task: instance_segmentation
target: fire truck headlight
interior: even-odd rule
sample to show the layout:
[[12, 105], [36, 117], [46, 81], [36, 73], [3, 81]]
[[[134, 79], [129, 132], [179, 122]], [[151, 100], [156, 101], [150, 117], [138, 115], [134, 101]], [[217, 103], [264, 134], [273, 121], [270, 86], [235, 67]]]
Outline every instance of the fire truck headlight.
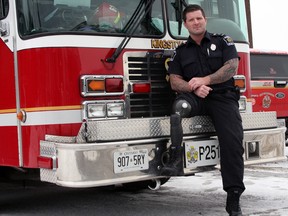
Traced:
[[238, 102], [239, 104], [239, 111], [243, 112], [246, 111], [246, 97], [245, 96], [241, 96]]
[[101, 118], [106, 117], [106, 105], [104, 104], [88, 104], [87, 107], [87, 114], [88, 118]]
[[122, 103], [108, 103], [107, 106], [107, 116], [110, 117], [123, 117], [124, 115], [124, 104]]
[[82, 111], [83, 119], [89, 119], [93, 120], [94, 119], [113, 118], [120, 118], [125, 117], [125, 104], [123, 100], [100, 100], [96, 101], [87, 101], [83, 102], [83, 109]]

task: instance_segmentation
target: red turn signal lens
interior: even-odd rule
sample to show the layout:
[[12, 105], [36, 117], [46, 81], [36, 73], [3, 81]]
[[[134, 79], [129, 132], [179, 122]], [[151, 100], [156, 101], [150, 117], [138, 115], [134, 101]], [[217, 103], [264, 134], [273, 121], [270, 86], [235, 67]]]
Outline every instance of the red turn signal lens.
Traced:
[[106, 78], [105, 81], [105, 88], [106, 92], [123, 92], [123, 79], [121, 78]]
[[136, 83], [134, 84], [133, 85], [133, 93], [149, 93], [151, 91], [151, 87], [150, 83]]

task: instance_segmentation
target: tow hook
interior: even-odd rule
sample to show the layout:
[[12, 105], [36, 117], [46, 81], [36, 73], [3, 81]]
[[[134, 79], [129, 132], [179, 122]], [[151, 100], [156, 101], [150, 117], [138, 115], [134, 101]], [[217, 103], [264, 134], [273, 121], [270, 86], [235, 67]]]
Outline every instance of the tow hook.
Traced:
[[160, 179], [154, 179], [152, 180], [151, 181], [151, 182], [148, 186], [149, 189], [155, 191], [159, 189], [160, 189], [161, 185], [161, 183]]

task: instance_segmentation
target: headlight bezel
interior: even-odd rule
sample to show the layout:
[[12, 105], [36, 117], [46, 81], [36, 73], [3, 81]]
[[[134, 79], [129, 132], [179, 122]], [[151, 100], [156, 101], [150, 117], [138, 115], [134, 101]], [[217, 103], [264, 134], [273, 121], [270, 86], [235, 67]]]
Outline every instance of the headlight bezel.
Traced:
[[83, 107], [82, 112], [83, 120], [93, 120], [110, 118], [113, 119], [124, 118], [126, 114], [125, 109], [125, 104], [124, 100], [99, 100], [95, 101], [84, 101], [82, 104]]

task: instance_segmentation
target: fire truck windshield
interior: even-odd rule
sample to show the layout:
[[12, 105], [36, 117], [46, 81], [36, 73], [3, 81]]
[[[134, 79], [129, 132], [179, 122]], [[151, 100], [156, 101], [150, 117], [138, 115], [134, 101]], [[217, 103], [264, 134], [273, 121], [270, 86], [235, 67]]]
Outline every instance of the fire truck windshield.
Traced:
[[[145, 0], [109, 0], [105, 1], [101, 0], [33, 0], [28, 1], [16, 0], [18, 23], [18, 30], [21, 37], [36, 36], [51, 34], [69, 34], [73, 33], [82, 34], [113, 34], [126, 35], [133, 27], [133, 35], [153, 35], [155, 36], [164, 34], [163, 25], [163, 11], [161, 1]], [[157, 25], [163, 26], [161, 29], [155, 25], [153, 20], [157, 20]], [[147, 10], [151, 8], [151, 12]], [[134, 25], [136, 21], [137, 26]], [[151, 7], [149, 6], [153, 3]]]
[[100, 34], [126, 36], [130, 37], [134, 36], [149, 37], [164, 37], [165, 30], [172, 38], [179, 39], [187, 38], [188, 34], [187, 30], [182, 25], [182, 11], [186, 4], [200, 4], [204, 9], [208, 20], [207, 27], [208, 31], [216, 33], [223, 33], [232, 37], [234, 41], [243, 42], [247, 42], [247, 26], [244, 0], [162, 0], [109, 0], [105, 1], [101, 0], [25, 0], [16, 0], [19, 35], [23, 38], [43, 36], [49, 34]]
[[286, 52], [268, 51], [259, 52], [255, 51], [252, 50], [250, 54], [251, 58], [251, 75], [253, 80], [283, 80], [287, 81], [288, 73], [288, 53]]

